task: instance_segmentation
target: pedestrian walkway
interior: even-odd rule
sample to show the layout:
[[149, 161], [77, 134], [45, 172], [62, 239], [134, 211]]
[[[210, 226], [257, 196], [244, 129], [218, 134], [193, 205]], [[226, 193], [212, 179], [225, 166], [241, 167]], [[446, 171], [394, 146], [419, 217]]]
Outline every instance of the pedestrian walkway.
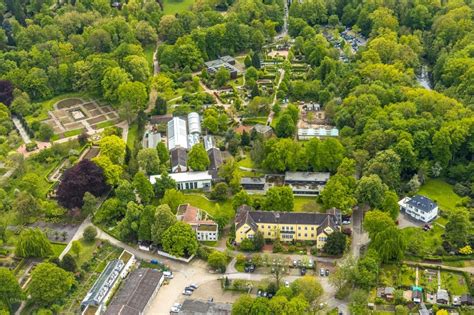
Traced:
[[23, 124], [21, 122], [16, 116], [12, 116], [12, 120], [15, 126], [23, 140], [25, 144], [27, 144], [32, 142], [28, 134], [24, 128]]

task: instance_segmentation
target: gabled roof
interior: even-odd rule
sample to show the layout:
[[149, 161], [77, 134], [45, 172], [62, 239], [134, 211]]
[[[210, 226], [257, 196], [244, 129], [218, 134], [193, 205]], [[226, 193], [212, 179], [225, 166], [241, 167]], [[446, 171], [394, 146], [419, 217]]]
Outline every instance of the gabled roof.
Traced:
[[215, 148], [212, 148], [207, 151], [208, 156], [210, 161], [209, 170], [217, 170], [222, 164], [222, 157], [221, 152], [219, 149]]
[[178, 147], [170, 151], [171, 159], [171, 164], [172, 168], [173, 168], [177, 166], [187, 166], [188, 155], [187, 154], [187, 150], [183, 148], [179, 147]]
[[265, 211], [250, 211], [239, 208], [239, 212], [235, 218], [236, 228], [237, 229], [247, 223], [256, 231], [258, 227], [258, 224], [295, 224], [318, 225], [318, 233], [328, 227], [331, 227], [334, 231], [337, 226], [335, 218], [333, 214], [302, 212], [287, 212]]
[[437, 207], [436, 203], [430, 199], [424, 196], [420, 195], [416, 195], [405, 202], [408, 204], [424, 212], [430, 212]]

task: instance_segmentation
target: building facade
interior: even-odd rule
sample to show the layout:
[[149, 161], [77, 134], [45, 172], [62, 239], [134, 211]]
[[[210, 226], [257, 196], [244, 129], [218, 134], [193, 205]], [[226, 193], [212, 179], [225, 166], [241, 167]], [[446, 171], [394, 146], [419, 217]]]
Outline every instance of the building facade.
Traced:
[[194, 207], [188, 204], [183, 204], [178, 207], [177, 214], [177, 219], [186, 223], [190, 225], [196, 233], [197, 239], [199, 241], [218, 241], [218, 224], [213, 221], [209, 214], [205, 211], [196, 207]]
[[333, 214], [315, 213], [292, 212], [255, 211], [247, 206], [242, 206], [238, 211], [235, 219], [236, 243], [239, 244], [246, 238], [253, 238], [257, 232], [262, 232], [264, 239], [275, 240], [278, 236], [280, 240], [285, 242], [298, 241], [315, 241], [317, 248], [323, 248], [327, 240], [327, 237], [336, 231], [340, 231], [340, 225], [336, 218]]
[[427, 223], [433, 220], [437, 217], [438, 213], [438, 206], [435, 202], [428, 198], [420, 195], [416, 195], [412, 197], [406, 197], [399, 201], [400, 211], [403, 212], [414, 219]]
[[[197, 189], [210, 190], [212, 183], [212, 177], [207, 171], [200, 172], [192, 172], [172, 173], [168, 174], [176, 183], [176, 188], [179, 190], [192, 190]], [[151, 175], [150, 178], [150, 182], [154, 185], [157, 179], [161, 178], [161, 175]]]

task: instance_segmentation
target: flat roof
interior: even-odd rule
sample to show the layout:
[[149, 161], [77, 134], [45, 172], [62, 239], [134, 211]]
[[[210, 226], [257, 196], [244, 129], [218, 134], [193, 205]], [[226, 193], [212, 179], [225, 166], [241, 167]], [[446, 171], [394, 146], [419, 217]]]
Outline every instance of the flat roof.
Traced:
[[150, 299], [156, 290], [162, 280], [163, 276], [162, 272], [155, 269], [145, 268], [140, 268], [131, 272], [128, 278], [113, 298], [106, 312], [107, 315], [114, 315], [118, 314], [127, 315], [141, 314], [148, 304]]
[[336, 128], [298, 128], [298, 136], [325, 136], [338, 137], [339, 135], [339, 130]]
[[285, 172], [285, 181], [292, 181], [313, 182], [319, 182], [324, 181], [324, 182], [328, 181], [330, 177], [330, 173], [328, 172]]
[[232, 306], [231, 304], [221, 303], [216, 303], [204, 301], [187, 299], [183, 303], [179, 314], [188, 315], [204, 315], [211, 314], [226, 315], [231, 314]]
[[[194, 172], [190, 172], [174, 173], [170, 173], [169, 176], [178, 183], [181, 182], [193, 181], [197, 181], [212, 180], [212, 176], [206, 171], [198, 171]], [[156, 179], [162, 178], [161, 177], [161, 175], [151, 175], [150, 178], [150, 182], [155, 185]]]
[[242, 177], [240, 181], [241, 184], [263, 184], [264, 186], [265, 182], [266, 184], [265, 177]]

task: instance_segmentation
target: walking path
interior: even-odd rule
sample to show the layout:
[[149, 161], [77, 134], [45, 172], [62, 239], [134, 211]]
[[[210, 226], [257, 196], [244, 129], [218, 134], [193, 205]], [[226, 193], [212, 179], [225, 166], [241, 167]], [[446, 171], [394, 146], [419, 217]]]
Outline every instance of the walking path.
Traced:
[[12, 120], [14, 124], [20, 135], [25, 143], [26, 144], [31, 143], [31, 140], [29, 136], [21, 122], [16, 116], [12, 116]]
[[404, 263], [411, 265], [417, 265], [435, 269], [439, 267], [446, 269], [448, 269], [462, 272], [466, 272], [471, 274], [474, 275], [474, 266], [462, 267], [455, 267], [444, 265], [441, 263], [430, 263], [411, 261], [404, 261]]

